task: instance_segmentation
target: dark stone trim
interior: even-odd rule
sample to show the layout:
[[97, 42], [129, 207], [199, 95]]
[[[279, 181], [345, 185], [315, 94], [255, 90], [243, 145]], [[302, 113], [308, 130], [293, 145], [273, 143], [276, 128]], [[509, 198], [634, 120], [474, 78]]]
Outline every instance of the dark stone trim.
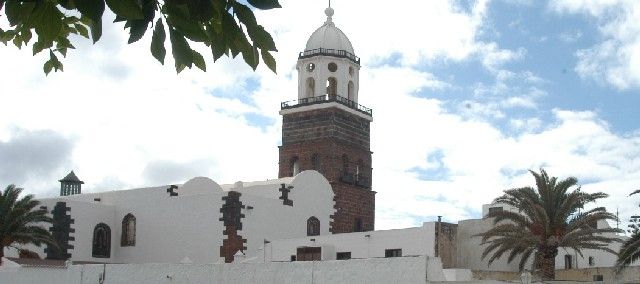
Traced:
[[231, 263], [234, 259], [234, 255], [239, 251], [243, 251], [247, 249], [246, 244], [247, 240], [238, 234], [238, 230], [242, 230], [242, 219], [246, 216], [241, 212], [245, 207], [240, 200], [241, 193], [234, 191], [229, 191], [226, 196], [221, 197], [224, 203], [220, 209], [222, 216], [219, 220], [223, 222], [224, 227], [223, 234], [228, 237], [223, 240], [223, 244], [220, 247], [220, 257], [224, 257], [226, 263]]
[[[67, 260], [73, 255], [67, 251], [72, 248], [73, 250], [74, 246], [69, 244], [70, 241], [75, 241], [74, 237], [70, 236], [71, 233], [75, 233], [75, 229], [71, 228], [71, 224], [74, 224], [74, 221], [68, 213], [72, 209], [66, 206], [66, 202], [57, 202], [52, 211], [53, 224], [49, 229], [59, 246], [59, 249], [49, 245], [44, 249], [46, 259], [59, 260]], [[46, 210], [45, 205], [40, 208]]]
[[289, 199], [289, 193], [294, 187], [290, 185], [288, 186], [286, 186], [283, 182], [280, 187], [279, 190], [281, 193], [281, 197], [280, 195], [279, 199], [283, 200], [283, 205], [293, 206], [293, 200]]
[[170, 187], [166, 189], [169, 194], [170, 197], [178, 196], [178, 194], [179, 193], [175, 192], [178, 188], [178, 186], [176, 185], [171, 185]]

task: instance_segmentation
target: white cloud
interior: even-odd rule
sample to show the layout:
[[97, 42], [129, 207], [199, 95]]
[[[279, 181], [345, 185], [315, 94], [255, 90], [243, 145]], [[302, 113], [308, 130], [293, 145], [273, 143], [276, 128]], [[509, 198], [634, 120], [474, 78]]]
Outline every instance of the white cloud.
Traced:
[[580, 50], [576, 52], [578, 63], [575, 70], [581, 77], [593, 79], [600, 82], [605, 82], [619, 89], [640, 88], [640, 20], [640, 2], [633, 0], [555, 0], [550, 2], [550, 7], [558, 13], [585, 14], [597, 20], [599, 30], [603, 38], [601, 42], [589, 48]]
[[575, 32], [564, 32], [558, 35], [558, 38], [562, 41], [566, 43], [573, 43], [579, 40], [582, 36], [583, 35], [582, 32], [578, 31], [573, 31]]

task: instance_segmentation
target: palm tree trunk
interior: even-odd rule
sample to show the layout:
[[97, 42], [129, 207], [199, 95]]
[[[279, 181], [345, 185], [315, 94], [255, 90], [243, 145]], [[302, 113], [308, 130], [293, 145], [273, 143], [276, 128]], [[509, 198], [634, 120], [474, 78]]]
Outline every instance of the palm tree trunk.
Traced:
[[542, 280], [554, 280], [555, 278], [555, 257], [542, 257], [541, 260], [541, 264]]

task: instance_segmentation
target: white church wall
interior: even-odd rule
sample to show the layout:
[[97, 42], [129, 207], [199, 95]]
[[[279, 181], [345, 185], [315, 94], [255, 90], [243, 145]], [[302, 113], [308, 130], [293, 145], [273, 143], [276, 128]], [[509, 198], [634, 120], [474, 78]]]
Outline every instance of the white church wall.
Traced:
[[488, 261], [488, 257], [483, 260], [481, 257], [485, 246], [481, 246], [482, 237], [474, 237], [474, 235], [485, 232], [493, 226], [493, 219], [470, 219], [468, 220], [462, 220], [458, 222], [457, 241], [457, 261], [458, 267], [476, 270], [501, 271], [518, 271], [518, 260], [508, 263], [506, 255], [496, 260], [489, 266]]
[[259, 254], [263, 257], [263, 251], [257, 251], [263, 246], [265, 241], [271, 241], [277, 239], [307, 236], [307, 219], [312, 216], [318, 218], [320, 222], [320, 234], [329, 234], [330, 216], [335, 210], [333, 206], [333, 192], [326, 178], [316, 171], [303, 171], [294, 177], [289, 185], [293, 186], [288, 195], [294, 206], [283, 205], [283, 200], [279, 199], [280, 193], [279, 189], [281, 185], [277, 182], [269, 185], [260, 185], [257, 189], [263, 191], [267, 189], [278, 193], [278, 197], [274, 199], [267, 199], [251, 194], [254, 188], [245, 186], [242, 191], [247, 194], [241, 195], [240, 199], [244, 206], [252, 206], [254, 209], [244, 209], [243, 229], [238, 233], [247, 239], [247, 250], [246, 254], [250, 257]]
[[[68, 250], [73, 261], [103, 262], [112, 263], [177, 263], [187, 258], [194, 263], [214, 263], [220, 261], [220, 248], [227, 236], [222, 233], [225, 229], [220, 210], [224, 204], [223, 197], [229, 193], [215, 182], [207, 178], [198, 177], [188, 181], [174, 190], [179, 195], [171, 197], [167, 190], [168, 186], [75, 195], [56, 198], [43, 199], [42, 203], [51, 212], [57, 202], [64, 202], [72, 209], [67, 213], [75, 220], [71, 227], [76, 231], [69, 235], [76, 239], [69, 243], [75, 248]], [[333, 207], [333, 192], [329, 183], [321, 174], [315, 171], [304, 171], [295, 177], [261, 182], [250, 183], [237, 190], [241, 193], [240, 200], [246, 207], [240, 211], [245, 215], [241, 220], [243, 227], [238, 233], [247, 240], [245, 254], [249, 257], [257, 255], [265, 240], [271, 240], [280, 238], [306, 236], [307, 219], [313, 215], [321, 221], [321, 234], [329, 234], [330, 215], [335, 211]], [[92, 258], [93, 230], [98, 223], [105, 223], [111, 228], [111, 249], [110, 258]], [[128, 214], [134, 214], [136, 221], [135, 246], [121, 246], [122, 220]], [[281, 183], [293, 187], [287, 197], [293, 202], [293, 206], [284, 205], [279, 189]], [[46, 255], [43, 248], [33, 248], [43, 259]], [[18, 252], [10, 252], [8, 256], [15, 256]], [[233, 185], [226, 188], [234, 190]]]
[[297, 248], [302, 247], [321, 247], [325, 250], [329, 250], [334, 253], [330, 255], [322, 254], [323, 260], [332, 260], [337, 258], [335, 253], [342, 252], [351, 252], [351, 259], [384, 258], [386, 249], [402, 249], [402, 256], [434, 256], [434, 235], [435, 229], [433, 223], [424, 223], [422, 227], [402, 229], [336, 234], [332, 235], [310, 236], [299, 238], [292, 238], [275, 240], [266, 246], [267, 261], [289, 261], [292, 255], [296, 255]]
[[[53, 210], [58, 201], [66, 202], [66, 206], [72, 209], [66, 213], [74, 220], [70, 227], [76, 231], [69, 235], [75, 239], [68, 243], [74, 247], [66, 251], [72, 255], [72, 259], [79, 261], [106, 262], [113, 262], [114, 251], [113, 236], [110, 255], [112, 258], [94, 258], [92, 255], [92, 239], [95, 226], [101, 222], [109, 226], [113, 235], [115, 222], [114, 217], [114, 207], [109, 205], [101, 204], [92, 204], [87, 202], [71, 200], [64, 200], [46, 199], [41, 201], [41, 206], [46, 206], [49, 211]], [[36, 247], [33, 246], [26, 248], [37, 252], [43, 259], [46, 255], [43, 250], [46, 246]]]
[[240, 264], [118, 264], [98, 265], [73, 265], [68, 268], [36, 268], [24, 267], [9, 271], [0, 271], [0, 283], [35, 283], [66, 284], [97, 283], [104, 271], [104, 284], [127, 283], [153, 284], [170, 283], [326, 283], [425, 283], [427, 263], [426, 257], [402, 257], [400, 258], [373, 259], [340, 261], [314, 262]]

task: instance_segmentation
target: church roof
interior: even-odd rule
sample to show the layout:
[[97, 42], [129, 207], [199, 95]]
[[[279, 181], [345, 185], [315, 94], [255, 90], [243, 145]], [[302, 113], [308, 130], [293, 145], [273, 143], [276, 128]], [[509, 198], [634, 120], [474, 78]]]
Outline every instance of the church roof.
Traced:
[[354, 54], [353, 46], [348, 38], [340, 29], [336, 27], [332, 20], [332, 15], [334, 14], [334, 10], [330, 7], [325, 10], [325, 14], [327, 15], [327, 21], [312, 34], [308, 40], [305, 49], [305, 51], [313, 50], [322, 48], [324, 49], [343, 50], [348, 52]]
[[79, 179], [74, 172], [75, 171], [71, 171], [68, 175], [63, 178], [64, 179], [59, 180], [59, 182], [66, 182], [79, 183], [84, 184], [84, 182], [80, 180]]

